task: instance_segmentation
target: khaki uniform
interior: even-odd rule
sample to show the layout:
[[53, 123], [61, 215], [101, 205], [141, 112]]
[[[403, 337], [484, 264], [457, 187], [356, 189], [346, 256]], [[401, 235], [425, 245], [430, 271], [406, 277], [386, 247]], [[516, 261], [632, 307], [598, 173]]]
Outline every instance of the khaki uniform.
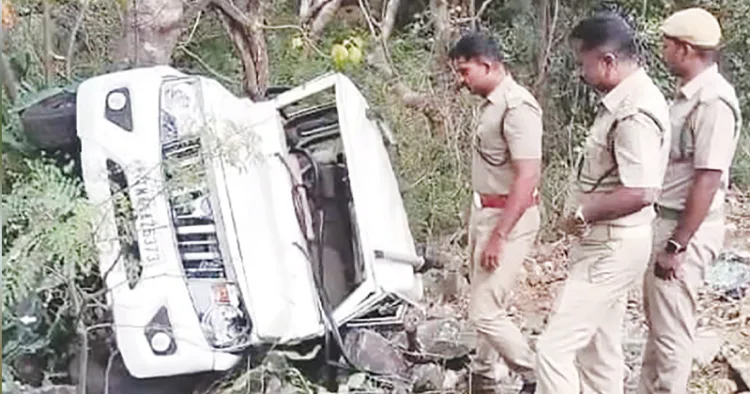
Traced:
[[[643, 364], [639, 393], [685, 393], [692, 364], [692, 349], [696, 323], [697, 291], [703, 280], [706, 266], [715, 259], [722, 247], [725, 229], [723, 207], [729, 179], [729, 169], [736, 149], [741, 123], [739, 104], [733, 88], [719, 73], [717, 67], [713, 65], [681, 88], [677, 98], [670, 108], [672, 136], [669, 164], [664, 181], [663, 191], [658, 202], [660, 213], [654, 224], [654, 236], [652, 260], [644, 279], [644, 306], [650, 329]], [[690, 241], [685, 255], [684, 276], [681, 280], [663, 281], [653, 274], [656, 254], [663, 249], [675, 229], [689, 193], [696, 169], [709, 169], [722, 171], [721, 185], [712, 202], [707, 216]]]
[[[498, 353], [513, 370], [522, 373], [534, 371], [534, 355], [526, 340], [506, 313], [507, 302], [525, 257], [528, 253], [536, 237], [540, 223], [539, 209], [535, 206], [526, 210], [509, 235], [498, 268], [490, 273], [481, 266], [481, 255], [492, 231], [500, 219], [503, 209], [484, 207], [475, 201], [472, 208], [469, 233], [470, 263], [470, 295], [469, 316], [478, 332], [480, 346], [473, 367], [475, 373], [492, 378], [492, 366]], [[509, 194], [513, 179], [512, 159], [541, 159], [542, 111], [534, 97], [508, 75], [503, 81], [489, 96], [483, 108], [478, 128], [474, 136], [472, 175], [472, 185], [475, 193], [499, 195]]]
[[[558, 298], [547, 327], [537, 344], [537, 393], [571, 394], [584, 393], [622, 393], [625, 367], [621, 344], [621, 326], [625, 311], [627, 292], [644, 273], [651, 249], [651, 223], [655, 215], [653, 207], [649, 206], [637, 212], [617, 219], [593, 223], [590, 232], [569, 252], [569, 276]], [[666, 166], [670, 135], [667, 131], [669, 120], [667, 102], [643, 69], [639, 69], [603, 97], [585, 143], [577, 171], [574, 198], [580, 203], [595, 194], [608, 192], [620, 187], [660, 189]]]

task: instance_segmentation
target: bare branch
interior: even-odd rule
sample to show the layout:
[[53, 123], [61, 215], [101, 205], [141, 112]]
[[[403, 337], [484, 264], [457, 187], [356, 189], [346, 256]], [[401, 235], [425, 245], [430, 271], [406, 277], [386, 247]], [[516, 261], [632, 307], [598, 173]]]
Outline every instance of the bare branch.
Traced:
[[555, 0], [554, 10], [551, 23], [549, 21], [549, 0], [542, 0], [540, 7], [540, 40], [546, 40], [546, 44], [538, 58], [537, 69], [537, 78], [533, 86], [534, 93], [543, 103], [544, 99], [541, 95], [541, 90], [546, 80], [549, 73], [549, 60], [555, 37], [555, 33], [558, 17], [560, 5], [559, 0]]
[[52, 22], [50, 12], [49, 0], [42, 0], [43, 12], [43, 38], [44, 42], [43, 47], [43, 53], [45, 84], [50, 85], [51, 81], [53, 69], [52, 58]]
[[392, 33], [394, 27], [397, 14], [400, 6], [401, 0], [389, 0], [387, 4], [383, 18], [383, 22], [381, 31], [381, 35], [383, 40], [388, 40]]
[[215, 70], [196, 54], [188, 49], [184, 45], [177, 48], [183, 52], [191, 58], [196, 61], [207, 71], [215, 77], [227, 83], [232, 84], [236, 84], [234, 83], [238, 82], [226, 76], [221, 74]]
[[66, 71], [66, 75], [69, 79], [71, 76], [71, 71], [76, 39], [77, 34], [81, 27], [85, 17], [86, 12], [88, 8], [90, 1], [88, 0], [84, 0], [80, 2], [81, 4], [81, 8], [78, 15], [74, 26], [71, 32], [65, 59], [66, 62], [65, 67]]
[[475, 16], [476, 20], [480, 20], [484, 13], [492, 2], [494, 0], [485, 0], [480, 7]]

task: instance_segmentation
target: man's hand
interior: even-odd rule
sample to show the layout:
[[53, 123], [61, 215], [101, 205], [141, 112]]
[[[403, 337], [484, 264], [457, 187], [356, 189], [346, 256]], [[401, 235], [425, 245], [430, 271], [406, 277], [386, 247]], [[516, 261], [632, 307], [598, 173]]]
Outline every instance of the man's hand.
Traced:
[[480, 261], [480, 265], [487, 271], [494, 271], [499, 266], [506, 240], [505, 237], [493, 232], [483, 250]]
[[664, 251], [660, 251], [657, 256], [654, 268], [654, 274], [659, 278], [664, 280], [681, 279], [683, 274], [684, 252], [680, 253], [668, 253]]

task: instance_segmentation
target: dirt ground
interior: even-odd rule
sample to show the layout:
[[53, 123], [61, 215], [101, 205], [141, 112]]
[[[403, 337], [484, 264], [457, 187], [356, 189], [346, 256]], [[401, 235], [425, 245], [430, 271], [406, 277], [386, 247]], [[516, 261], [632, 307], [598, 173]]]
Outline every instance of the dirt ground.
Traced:
[[[690, 382], [690, 393], [732, 393], [737, 391], [736, 385], [731, 381], [727, 359], [738, 353], [750, 350], [750, 328], [746, 314], [750, 303], [750, 294], [738, 299], [731, 299], [706, 289], [700, 295], [700, 305], [699, 332], [712, 334], [719, 339], [712, 350], [710, 340], [705, 344], [708, 359], [703, 363], [695, 363]], [[525, 263], [526, 272], [513, 301], [517, 319], [532, 342], [544, 327], [545, 321], [551, 310], [556, 296], [566, 277], [566, 254], [570, 242], [560, 241], [556, 243], [539, 245]], [[627, 367], [626, 393], [635, 393], [640, 372], [640, 362], [647, 333], [647, 327], [643, 317], [641, 292], [638, 284], [630, 291], [626, 318], [623, 324], [623, 343]], [[733, 195], [728, 206], [727, 234], [725, 240], [725, 250], [746, 253], [750, 258], [750, 200]], [[710, 356], [715, 349], [716, 357]], [[698, 347], [704, 346], [703, 341]]]

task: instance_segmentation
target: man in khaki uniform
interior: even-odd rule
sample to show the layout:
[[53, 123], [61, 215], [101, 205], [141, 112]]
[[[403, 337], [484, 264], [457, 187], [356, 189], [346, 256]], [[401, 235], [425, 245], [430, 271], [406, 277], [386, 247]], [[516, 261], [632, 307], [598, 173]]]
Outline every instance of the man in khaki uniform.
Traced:
[[449, 54], [459, 75], [460, 82], [475, 94], [485, 98], [478, 127], [473, 136], [472, 185], [474, 191], [469, 233], [471, 257], [470, 266], [470, 279], [471, 285], [469, 315], [478, 332], [480, 345], [475, 363], [475, 377], [486, 386], [495, 383], [491, 372], [495, 356], [499, 354], [510, 368], [527, 380], [521, 392], [530, 390], [533, 385], [534, 354], [524, 337], [508, 316], [506, 311], [509, 295], [513, 288], [525, 257], [528, 253], [538, 233], [540, 218], [537, 189], [541, 171], [542, 111], [534, 97], [523, 87], [516, 82], [504, 66], [499, 47], [494, 41], [480, 34], [473, 33], [464, 36], [456, 43]]
[[693, 359], [692, 351], [696, 322], [697, 291], [702, 283], [706, 266], [714, 260], [723, 244], [724, 230], [724, 199], [728, 185], [730, 165], [736, 149], [741, 123], [739, 104], [733, 88], [719, 73], [715, 60], [721, 34], [719, 23], [709, 12], [697, 8], [676, 12], [664, 22], [661, 29], [664, 35], [663, 56], [670, 69], [680, 80], [678, 92], [670, 109], [672, 140], [668, 166], [661, 195], [657, 203], [658, 218], [654, 221], [654, 238], [652, 260], [644, 279], [644, 306], [650, 329], [643, 364], [639, 393], [685, 393]]
[[573, 185], [576, 209], [574, 214], [564, 220], [564, 228], [581, 238], [569, 253], [569, 275], [557, 299], [546, 329], [537, 342], [537, 363], [538, 393], [552, 394], [605, 393], [615, 394], [624, 392], [624, 362], [621, 343], [621, 327], [626, 308], [627, 292], [645, 272], [651, 248], [651, 223], [655, 216], [653, 205], [663, 180], [669, 143], [667, 104], [662, 94], [636, 60], [635, 34], [629, 25], [617, 15], [603, 14], [582, 21], [572, 30], [571, 37], [580, 65], [584, 80], [603, 95], [598, 105], [595, 119], [589, 130], [576, 171], [576, 180]]

